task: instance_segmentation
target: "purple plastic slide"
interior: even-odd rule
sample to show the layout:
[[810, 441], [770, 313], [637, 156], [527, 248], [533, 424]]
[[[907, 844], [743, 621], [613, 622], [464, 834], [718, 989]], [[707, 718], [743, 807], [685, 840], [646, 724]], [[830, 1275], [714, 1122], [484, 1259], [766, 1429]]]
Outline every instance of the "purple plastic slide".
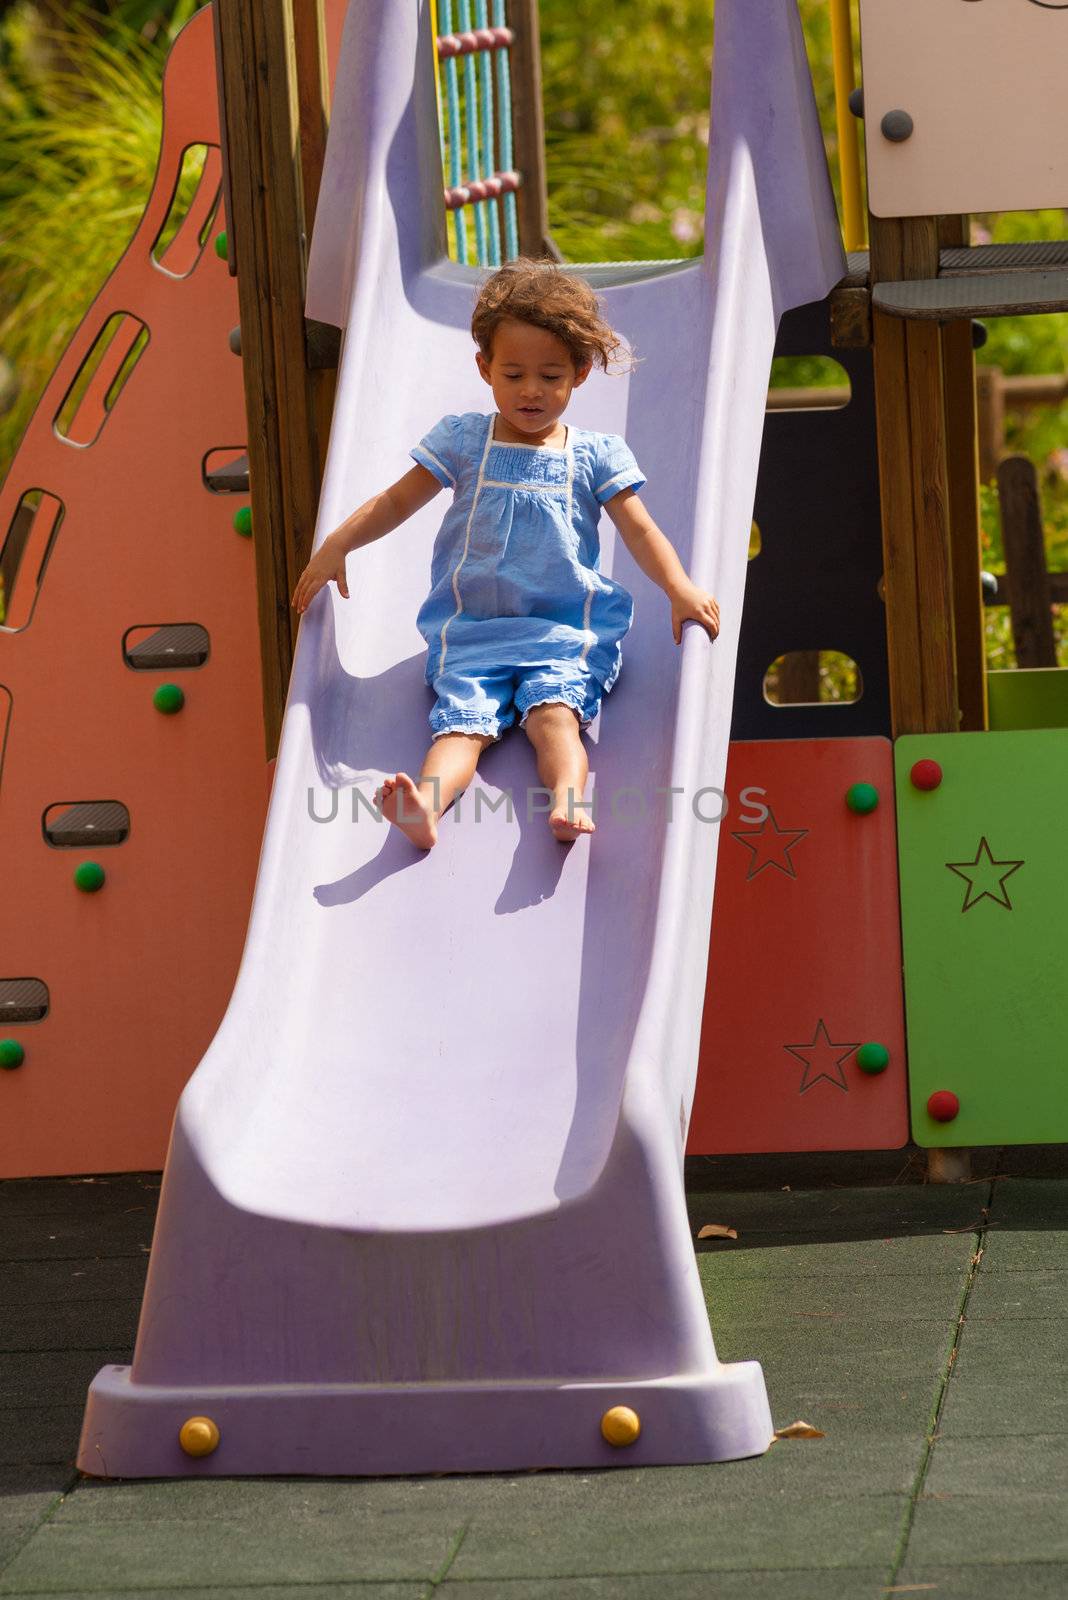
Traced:
[[[621, 675], [589, 736], [597, 834], [566, 848], [551, 838], [529, 740], [516, 730], [487, 752], [471, 790], [443, 820], [438, 848], [423, 854], [372, 814], [371, 797], [384, 772], [415, 771], [429, 736], [423, 642], [414, 624], [445, 499], [349, 560], [350, 601], [328, 585], [302, 620], [245, 950], [231, 1004], [177, 1107], [133, 1365], [105, 1367], [91, 1384], [77, 1465], [95, 1476], [399, 1473], [712, 1461], [762, 1453], [773, 1432], [760, 1366], [717, 1361], [687, 1223], [681, 1167], [696, 1068], [735, 661], [768, 376], [779, 314], [827, 294], [845, 268], [795, 0], [718, 0], [705, 258], [585, 269], [642, 361], [631, 377], [592, 376], [567, 413], [574, 424], [624, 434], [650, 480], [643, 496], [695, 579], [719, 598], [723, 631], [714, 643], [693, 623], [674, 645], [667, 603], [603, 522], [603, 564], [637, 599]], [[469, 325], [478, 272], [446, 260], [428, 7], [390, 0], [350, 0], [309, 276], [307, 314], [345, 328], [317, 541], [409, 464], [408, 449], [443, 413], [493, 409], [476, 369]], [[638, 1413], [641, 1434], [627, 1446], [606, 1443], [601, 1418], [619, 1405]], [[219, 1437], [209, 1454], [189, 1455], [178, 1437], [190, 1417], [210, 1417]]]

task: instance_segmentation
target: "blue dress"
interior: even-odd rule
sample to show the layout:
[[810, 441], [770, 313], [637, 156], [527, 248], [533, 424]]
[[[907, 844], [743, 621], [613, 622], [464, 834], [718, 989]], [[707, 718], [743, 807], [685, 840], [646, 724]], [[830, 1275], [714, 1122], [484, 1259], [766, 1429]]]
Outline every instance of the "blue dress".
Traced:
[[568, 426], [565, 445], [558, 449], [496, 441], [493, 436], [496, 414], [446, 415], [409, 453], [455, 495], [434, 542], [430, 590], [416, 620], [429, 649], [424, 676], [438, 694], [429, 718], [435, 737], [450, 730], [487, 734], [495, 739], [534, 704], [558, 700], [572, 706], [585, 728], [619, 675], [622, 660], [621, 641], [633, 621], [633, 598], [623, 585], [601, 573], [598, 525], [602, 504], [627, 487], [640, 488], [646, 481], [623, 438]]

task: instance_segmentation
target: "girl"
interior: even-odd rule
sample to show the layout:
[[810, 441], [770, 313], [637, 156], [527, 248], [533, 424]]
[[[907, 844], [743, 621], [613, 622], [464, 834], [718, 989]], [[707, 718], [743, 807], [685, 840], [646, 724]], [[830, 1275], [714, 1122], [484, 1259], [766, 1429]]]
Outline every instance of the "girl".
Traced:
[[445, 416], [410, 452], [417, 465], [350, 515], [319, 547], [298, 580], [291, 602], [301, 614], [331, 578], [347, 600], [346, 554], [396, 529], [446, 486], [454, 495], [434, 543], [429, 593], [415, 620], [429, 647], [425, 675], [438, 694], [429, 718], [433, 737], [417, 783], [403, 771], [386, 780], [374, 796], [384, 815], [423, 850], [436, 844], [438, 817], [471, 782], [481, 752], [518, 719], [536, 750], [539, 777], [554, 798], [548, 821], [555, 838], [568, 843], [595, 827], [581, 803], [589, 768], [580, 732], [588, 727], [621, 668], [621, 641], [632, 623], [633, 598], [621, 584], [599, 572], [598, 522], [605, 507], [638, 565], [668, 595], [676, 645], [686, 620], [698, 621], [713, 640], [719, 632], [718, 602], [691, 582], [669, 540], [653, 521], [636, 492], [646, 481], [624, 439], [561, 423], [572, 394], [597, 363], [605, 370], [620, 346], [588, 284], [550, 264], [519, 258], [493, 273], [481, 287], [472, 321], [478, 371], [492, 390], [496, 412]]

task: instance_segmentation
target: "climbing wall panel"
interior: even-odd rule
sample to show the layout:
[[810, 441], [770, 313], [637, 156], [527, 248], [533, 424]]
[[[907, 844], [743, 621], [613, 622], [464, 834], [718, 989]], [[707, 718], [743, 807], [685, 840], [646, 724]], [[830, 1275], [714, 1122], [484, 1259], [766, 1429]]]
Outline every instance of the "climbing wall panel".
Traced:
[[[0, 870], [5, 912], [0, 929], [0, 1134], [0, 1177], [154, 1168], [162, 1166], [175, 1102], [222, 1019], [241, 959], [271, 776], [265, 759], [254, 560], [249, 532], [242, 375], [228, 338], [238, 321], [236, 285], [212, 244], [224, 224], [212, 9], [195, 14], [174, 43], [164, 72], [162, 145], [151, 194], [131, 241], [79, 327], [46, 387], [0, 491]], [[331, 62], [336, 60], [345, 0], [329, 0], [326, 20]]]
[[720, 839], [699, 1071], [688, 1144], [689, 1154], [897, 1148], [908, 1138], [891, 744], [875, 738], [732, 742]]

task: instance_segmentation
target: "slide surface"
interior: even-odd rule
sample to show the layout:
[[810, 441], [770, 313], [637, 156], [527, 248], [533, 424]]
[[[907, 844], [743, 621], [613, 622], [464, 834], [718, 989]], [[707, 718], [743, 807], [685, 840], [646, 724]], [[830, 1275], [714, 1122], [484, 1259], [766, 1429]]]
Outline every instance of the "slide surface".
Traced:
[[[516, 729], [485, 754], [471, 791], [441, 822], [439, 846], [425, 855], [370, 812], [382, 774], [417, 769], [429, 735], [424, 645], [413, 620], [428, 586], [431, 545], [446, 504], [444, 492], [410, 523], [348, 559], [349, 601], [328, 585], [302, 621], [245, 951], [230, 1007], [177, 1108], [134, 1363], [104, 1369], [91, 1388], [78, 1465], [100, 1475], [199, 1472], [396, 1472], [723, 1459], [764, 1450], [772, 1429], [759, 1366], [717, 1362], [694, 1260], [680, 1176], [697, 1056], [737, 641], [768, 376], [779, 314], [828, 293], [845, 266], [794, 0], [718, 0], [705, 258], [586, 270], [641, 363], [629, 377], [595, 375], [575, 394], [566, 421], [624, 435], [649, 479], [643, 497], [695, 580], [718, 596], [723, 628], [715, 643], [695, 624], [674, 645], [668, 603], [602, 521], [602, 566], [636, 596], [621, 673], [588, 737], [597, 835], [563, 848], [549, 834], [530, 742]], [[478, 272], [445, 261], [429, 19], [395, 0], [350, 0], [309, 274], [307, 314], [345, 328], [317, 543], [356, 505], [408, 469], [408, 450], [443, 413], [494, 409], [476, 369], [469, 325]], [[219, 1421], [219, 1448], [194, 1461], [176, 1443], [182, 1421], [199, 1413]], [[642, 1435], [624, 1452], [604, 1443], [599, 1418], [616, 1403], [639, 1411]]]

